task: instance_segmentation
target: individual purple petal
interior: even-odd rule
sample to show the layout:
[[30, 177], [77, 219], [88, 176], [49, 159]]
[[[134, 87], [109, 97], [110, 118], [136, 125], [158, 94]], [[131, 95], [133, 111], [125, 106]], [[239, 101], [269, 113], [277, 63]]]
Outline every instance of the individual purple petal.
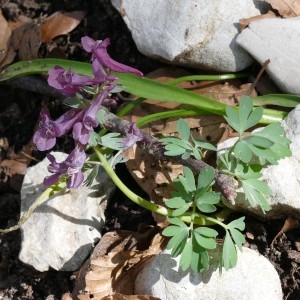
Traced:
[[[86, 124], [82, 122], [77, 122], [79, 123], [74, 124], [72, 134], [75, 140], [77, 140], [84, 145], [85, 145], [88, 143], [90, 136], [90, 134], [93, 129], [91, 126], [86, 126]], [[96, 127], [98, 124], [95, 125], [95, 126]]]
[[56, 174], [50, 175], [45, 177], [43, 183], [46, 186], [50, 186], [56, 184], [59, 179], [61, 175], [62, 174], [57, 173]]
[[137, 127], [135, 123], [131, 122], [130, 122], [127, 127], [126, 130], [126, 135], [123, 140], [124, 148], [124, 150], [126, 150], [130, 148], [139, 141], [143, 140], [144, 137], [142, 133]]
[[81, 109], [70, 109], [55, 121], [53, 122], [57, 136], [58, 137], [62, 136], [63, 135], [71, 129], [75, 123], [83, 119], [84, 111]]
[[35, 133], [33, 137], [33, 142], [37, 147], [38, 150], [41, 151], [49, 150], [50, 149], [55, 145], [57, 136], [55, 127], [54, 122], [50, 117], [48, 113], [46, 112], [41, 112], [40, 116], [39, 127], [39, 128]]
[[104, 41], [99, 40], [95, 41], [91, 38], [87, 36], [83, 37], [82, 36], [81, 42], [84, 49], [88, 52], [93, 54], [98, 61], [100, 65], [113, 71], [124, 73], [122, 72], [129, 72], [137, 75], [138, 76], [143, 76], [143, 73], [136, 69], [125, 65], [118, 62], [112, 59], [109, 55], [107, 51], [107, 47], [111, 44], [109, 39], [102, 40]]
[[73, 175], [69, 177], [69, 179], [67, 183], [67, 188], [78, 188], [80, 186], [84, 179], [84, 176], [82, 172], [77, 172], [79, 173], [73, 174]]

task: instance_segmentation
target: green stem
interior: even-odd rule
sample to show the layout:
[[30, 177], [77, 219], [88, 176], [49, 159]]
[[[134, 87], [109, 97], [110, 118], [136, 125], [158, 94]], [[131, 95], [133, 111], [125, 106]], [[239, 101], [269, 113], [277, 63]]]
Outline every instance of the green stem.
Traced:
[[[149, 210], [155, 213], [165, 216], [172, 216], [172, 211], [162, 206], [153, 203], [139, 196], [127, 188], [127, 186], [122, 182], [104, 156], [98, 146], [93, 148], [100, 161], [105, 170], [116, 185], [129, 199], [140, 206]], [[187, 214], [179, 217], [183, 222], [189, 223], [193, 222], [194, 224], [201, 225], [205, 225], [218, 224], [225, 228], [223, 223], [219, 220], [215, 218], [206, 216], [198, 213], [195, 215], [188, 213]]]
[[202, 114], [208, 114], [208, 113], [200, 109], [194, 108], [192, 109], [181, 109], [156, 113], [140, 118], [136, 123], [138, 127], [140, 127], [144, 126], [144, 125], [157, 120], [172, 118], [189, 117], [194, 116], [198, 116]]
[[7, 229], [0, 229], [0, 233], [7, 233], [20, 229], [20, 228], [29, 218], [33, 213], [37, 207], [38, 207], [43, 203], [48, 200], [48, 199], [59, 191], [66, 187], [66, 183], [61, 180], [59, 180], [56, 184], [46, 189], [34, 202], [24, 214], [20, 217], [19, 221], [16, 225], [11, 227]]
[[193, 75], [185, 76], [173, 79], [169, 81], [168, 81], [167, 85], [175, 85], [182, 82], [193, 81], [205, 81], [203, 80], [212, 81], [216, 81], [229, 80], [233, 79], [246, 77], [250, 75], [246, 73], [238, 73], [236, 74], [231, 74], [211, 75]]
[[118, 188], [131, 200], [135, 203], [153, 212], [166, 216], [170, 215], [171, 213], [168, 209], [164, 207], [150, 202], [135, 194], [135, 193], [128, 189], [126, 185], [122, 182], [108, 162], [105, 157], [101, 152], [101, 151], [98, 147], [94, 147], [94, 150], [106, 171]]

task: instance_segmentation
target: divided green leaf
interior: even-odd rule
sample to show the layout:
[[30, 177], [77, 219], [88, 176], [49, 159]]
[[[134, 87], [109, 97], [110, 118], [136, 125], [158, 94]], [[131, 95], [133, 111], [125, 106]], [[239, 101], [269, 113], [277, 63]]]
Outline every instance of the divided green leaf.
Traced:
[[241, 100], [238, 108], [233, 107], [229, 106], [226, 107], [226, 114], [225, 118], [229, 125], [234, 129], [241, 135], [248, 129], [254, 126], [261, 120], [263, 113], [263, 108], [259, 107], [253, 109], [253, 103], [250, 97], [243, 97]]
[[256, 204], [260, 205], [262, 209], [264, 212], [270, 210], [270, 207], [266, 199], [266, 197], [270, 196], [272, 194], [272, 190], [271, 189], [266, 183], [261, 180], [253, 179], [242, 180], [242, 185], [245, 196], [245, 197], [253, 208], [257, 205]]

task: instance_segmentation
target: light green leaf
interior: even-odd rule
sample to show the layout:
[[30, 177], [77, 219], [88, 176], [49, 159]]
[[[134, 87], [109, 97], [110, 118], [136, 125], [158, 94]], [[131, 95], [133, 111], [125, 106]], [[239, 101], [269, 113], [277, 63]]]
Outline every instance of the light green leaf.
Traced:
[[124, 148], [123, 139], [124, 138], [118, 137], [121, 135], [118, 133], [108, 133], [100, 138], [100, 142], [99, 142], [102, 146], [110, 148], [116, 150], [121, 150]]
[[176, 124], [176, 128], [180, 137], [184, 140], [188, 142], [189, 141], [190, 133], [190, 128], [187, 122], [183, 119], [179, 119]]
[[177, 218], [173, 217], [167, 217], [167, 221], [172, 224], [176, 225], [180, 227], [188, 229], [188, 226], [181, 220]]
[[239, 249], [240, 250], [242, 250], [242, 246], [246, 241], [244, 235], [238, 230], [234, 228], [232, 228], [231, 230], [230, 228], [230, 233], [234, 242]]
[[243, 132], [257, 124], [261, 119], [263, 115], [263, 109], [259, 107], [254, 109], [253, 108], [253, 102], [251, 98], [247, 97], [243, 97], [240, 102], [239, 105], [238, 110], [237, 108], [229, 107], [226, 108], [226, 114], [225, 118], [229, 125], [233, 128], [242, 136]]
[[269, 139], [265, 137], [257, 135], [254, 135], [250, 134], [250, 135], [242, 139], [245, 141], [245, 142], [253, 145], [257, 147], [266, 148], [268, 148], [275, 144]]
[[173, 208], [179, 208], [186, 204], [186, 201], [180, 197], [176, 197], [169, 199], [164, 203], [168, 206], [166, 207]]
[[191, 262], [191, 266], [192, 270], [196, 272], [200, 272], [209, 268], [210, 259], [209, 258], [208, 252], [195, 241], [193, 236], [193, 252]]
[[232, 221], [227, 225], [230, 228], [235, 228], [241, 230], [239, 231], [243, 231], [245, 228], [245, 218], [244, 216]]
[[205, 213], [211, 213], [216, 211], [217, 209], [214, 204], [215, 204], [219, 203], [220, 199], [220, 193], [210, 192], [208, 192], [206, 193], [197, 199], [196, 200], [196, 204], [199, 210]]
[[226, 106], [226, 114], [224, 117], [229, 125], [235, 130], [235, 131], [240, 132], [240, 123], [238, 109], [237, 107]]
[[183, 271], [185, 271], [190, 267], [192, 259], [193, 249], [192, 239], [190, 238], [188, 238], [183, 250], [181, 254], [181, 255], [180, 259], [179, 264]]
[[223, 246], [222, 257], [222, 266], [226, 269], [224, 270], [228, 270], [236, 266], [237, 262], [237, 251], [235, 246], [227, 229], [226, 232], [226, 233]]
[[195, 190], [196, 190], [195, 179], [193, 171], [189, 168], [187, 167], [183, 167], [183, 169], [184, 177], [180, 176], [179, 178], [181, 182], [185, 185], [187, 191], [191, 192]]
[[195, 232], [201, 235], [208, 237], [213, 237], [213, 238], [217, 236], [218, 234], [219, 233], [215, 230], [211, 228], [207, 227], [199, 227], [195, 229], [194, 228], [194, 232]]
[[264, 212], [270, 210], [270, 207], [266, 199], [266, 197], [271, 195], [272, 191], [268, 185], [264, 182], [260, 180], [252, 179], [242, 180], [242, 185], [244, 193], [246, 198], [250, 204], [253, 208], [256, 204], [260, 205], [260, 206]]
[[189, 232], [186, 228], [186, 230], [183, 229], [178, 231], [177, 235], [174, 235], [170, 240], [167, 245], [167, 249], [171, 249], [171, 256], [174, 257], [175, 257], [181, 254], [184, 248], [188, 237], [188, 232]]
[[198, 176], [197, 189], [203, 188], [209, 186], [212, 182], [214, 178], [215, 174], [214, 168], [210, 167], [202, 168]]
[[211, 144], [207, 142], [199, 140], [195, 140], [193, 139], [194, 142], [197, 147], [199, 148], [215, 151], [217, 151], [217, 148]]
[[172, 212], [172, 216], [175, 217], [181, 216], [183, 214], [190, 208], [191, 204], [192, 203], [188, 203], [186, 204], [181, 207], [177, 209]]
[[239, 140], [234, 146], [234, 156], [238, 159], [245, 163], [249, 163], [251, 161], [252, 157], [252, 152], [249, 147], [249, 146], [246, 141], [242, 140]]
[[177, 235], [180, 230], [181, 227], [175, 225], [171, 225], [167, 227], [162, 231], [162, 233], [163, 235], [169, 237]]
[[196, 233], [194, 233], [194, 235], [195, 239], [200, 246], [206, 249], [215, 249], [216, 247], [216, 241], [212, 238], [206, 237]]

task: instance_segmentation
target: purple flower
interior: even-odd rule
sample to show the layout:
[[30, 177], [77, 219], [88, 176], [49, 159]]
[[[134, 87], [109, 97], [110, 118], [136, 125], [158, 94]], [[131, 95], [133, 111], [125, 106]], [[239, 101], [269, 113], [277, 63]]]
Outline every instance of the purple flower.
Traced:
[[131, 122], [130, 122], [127, 127], [126, 130], [126, 135], [124, 139], [123, 138], [124, 150], [126, 150], [130, 148], [137, 142], [143, 140], [144, 137], [142, 133], [137, 127], [135, 123]]
[[81, 121], [76, 123], [73, 127], [73, 138], [77, 141], [84, 145], [88, 143], [90, 136], [90, 135], [94, 128], [98, 126], [99, 123], [96, 118], [97, 113], [104, 101], [106, 101], [109, 95], [110, 91], [114, 89], [116, 87], [117, 83], [113, 83], [107, 87], [100, 93], [99, 94], [89, 107], [85, 110], [84, 115]]
[[111, 44], [109, 39], [102, 40], [104, 41], [98, 40], [96, 41], [89, 37], [85, 35], [81, 40], [82, 45], [85, 51], [93, 54], [92, 60], [94, 73], [96, 77], [97, 76], [104, 73], [103, 67], [114, 71], [123, 73], [124, 72], [129, 72], [137, 75], [138, 76], [143, 76], [143, 73], [136, 69], [117, 62], [110, 57], [107, 51], [107, 47]]
[[35, 133], [33, 137], [33, 142], [37, 147], [38, 150], [43, 151], [50, 149], [55, 145], [57, 136], [56, 129], [54, 123], [54, 121], [52, 120], [47, 112], [41, 112], [40, 117], [39, 128]]
[[50, 163], [48, 167], [48, 171], [54, 175], [47, 176], [44, 180], [44, 184], [48, 186], [55, 184], [59, 178], [67, 174], [69, 177], [67, 184], [67, 188], [78, 188], [83, 181], [84, 180], [84, 176], [81, 170], [83, 166], [86, 159], [86, 154], [85, 154], [83, 146], [78, 143], [73, 151], [69, 155], [64, 162], [58, 163], [55, 158], [52, 154], [47, 154], [47, 158], [49, 159]]
[[53, 69], [49, 70], [48, 75], [48, 84], [56, 89], [69, 96], [73, 96], [77, 93], [82, 92], [82, 86], [100, 84], [104, 82], [104, 80], [97, 78], [92, 78], [88, 76], [80, 75], [75, 73], [70, 70], [66, 70], [56, 65]]
[[39, 129], [35, 133], [33, 137], [33, 141], [39, 151], [43, 151], [51, 149], [56, 144], [56, 138], [61, 136], [67, 132], [73, 127], [74, 123], [81, 119], [83, 115], [83, 111], [79, 109], [71, 109], [68, 111], [55, 121], [52, 120], [47, 112], [41, 112], [40, 116]]

